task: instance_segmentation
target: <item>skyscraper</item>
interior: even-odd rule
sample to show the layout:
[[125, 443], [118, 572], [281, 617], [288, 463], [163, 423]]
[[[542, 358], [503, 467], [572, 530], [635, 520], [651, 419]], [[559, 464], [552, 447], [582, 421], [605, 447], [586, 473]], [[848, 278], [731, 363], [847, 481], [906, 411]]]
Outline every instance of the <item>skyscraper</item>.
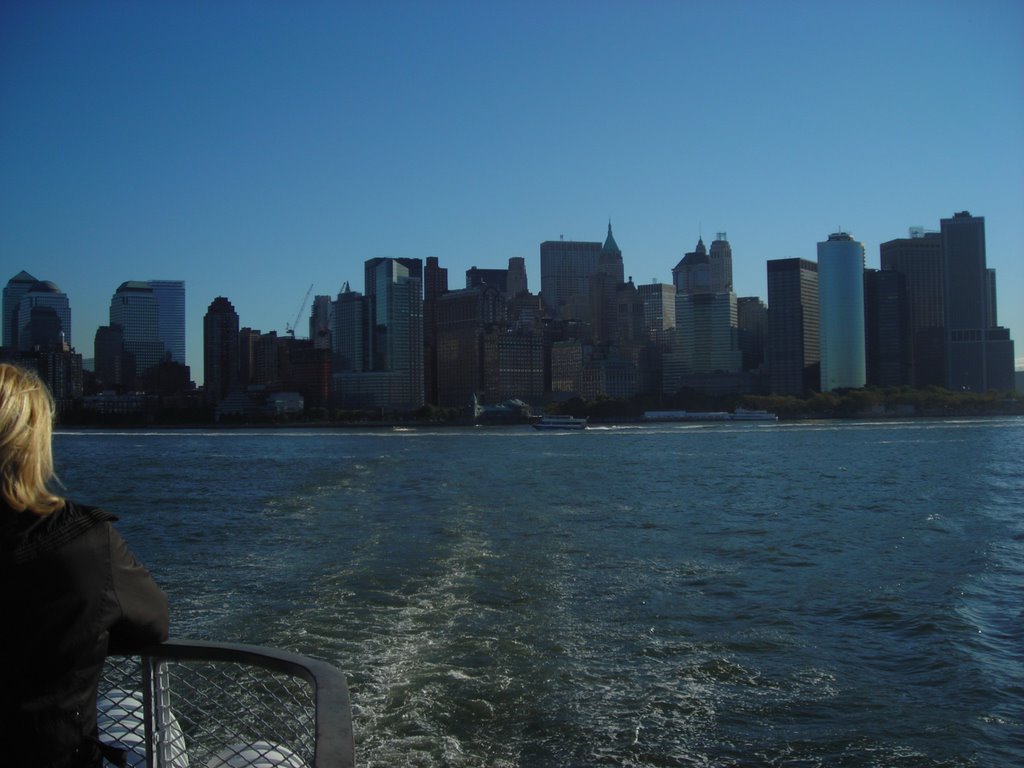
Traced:
[[185, 300], [185, 282], [181, 280], [150, 280], [148, 282], [157, 300], [159, 337], [164, 347], [165, 354], [172, 361], [182, 365], [186, 365]]
[[767, 262], [768, 311], [767, 316], [766, 361], [769, 370], [771, 391], [776, 394], [801, 395], [820, 385], [819, 301], [817, 263], [797, 258], [771, 260]]
[[578, 296], [585, 300], [589, 298], [590, 277], [597, 271], [602, 248], [601, 242], [591, 242], [558, 240], [542, 242], [540, 246], [541, 276], [541, 293], [545, 307], [553, 315], [557, 315], [561, 307], [568, 303], [572, 298]]
[[427, 257], [424, 272], [423, 325], [424, 351], [424, 386], [426, 403], [438, 404], [437, 320], [437, 304], [441, 296], [448, 292], [448, 280], [447, 269], [439, 266], [438, 257]]
[[[2, 346], [10, 350], [18, 350], [18, 312], [21, 299], [37, 281], [35, 277], [23, 270], [9, 280], [3, 291], [3, 337]], [[70, 335], [67, 342], [71, 342]]]
[[709, 257], [711, 272], [711, 282], [715, 291], [732, 291], [733, 284], [732, 251], [725, 232], [716, 233], [716, 239], [710, 244]]
[[899, 272], [888, 270], [866, 270], [864, 285], [866, 375], [868, 385], [884, 387], [912, 386], [912, 335], [910, 323], [910, 303], [907, 297], [905, 276]]
[[365, 343], [367, 318], [366, 305], [362, 294], [352, 291], [347, 280], [343, 285], [335, 303], [333, 339], [334, 367], [335, 373], [348, 372], [361, 372], [366, 370]]
[[523, 293], [528, 292], [528, 285], [527, 274], [525, 266], [525, 260], [521, 257], [510, 257], [508, 263], [508, 273], [506, 291], [509, 298], [513, 299]]
[[675, 302], [676, 289], [673, 285], [658, 283], [637, 285], [637, 290], [644, 303], [644, 316], [649, 338], [653, 341], [658, 339], [661, 333], [676, 326]]
[[331, 315], [333, 310], [331, 298], [326, 295], [316, 295], [314, 299], [309, 321], [309, 338], [313, 348], [328, 350], [332, 348], [331, 336], [332, 332], [332, 326]]
[[825, 392], [840, 388], [863, 388], [866, 382], [864, 316], [864, 283], [865, 251], [863, 245], [844, 232], [830, 234], [828, 240], [817, 244], [818, 268], [820, 343], [820, 391]]
[[111, 325], [119, 325], [122, 330], [125, 350], [134, 357], [134, 374], [137, 378], [156, 365], [164, 358], [165, 349], [160, 337], [159, 310], [157, 298], [149, 283], [140, 281], [126, 281], [119, 286], [111, 300], [109, 317]]
[[993, 299], [995, 279], [986, 267], [985, 226], [984, 217], [975, 217], [965, 211], [941, 221], [941, 232], [945, 285], [947, 389], [980, 392], [1013, 389], [1013, 343], [1006, 328], [997, 327]]
[[204, 354], [205, 388], [207, 401], [216, 405], [238, 386], [239, 366], [239, 317], [230, 301], [224, 297], [218, 297], [210, 304], [204, 319]]
[[910, 237], [891, 240], [880, 244], [880, 261], [882, 270], [897, 272], [905, 279], [906, 297], [909, 307], [907, 319], [910, 325], [911, 347], [912, 385], [918, 388], [946, 385], [945, 352], [945, 286], [941, 235], [937, 232], [927, 232], [921, 228], [911, 228]]
[[51, 281], [36, 281], [24, 292], [18, 303], [16, 325], [17, 350], [21, 352], [26, 352], [37, 348], [46, 349], [55, 349], [71, 342], [71, 311], [68, 297]]
[[375, 376], [373, 381], [346, 381], [346, 385], [370, 384], [368, 405], [395, 409], [418, 408], [424, 401], [423, 299], [421, 286], [422, 264], [419, 259], [374, 258], [365, 262], [367, 313], [368, 318], [365, 346], [369, 370], [381, 375]]
[[624, 282], [624, 269], [622, 253], [613, 236], [611, 222], [609, 221], [606, 239], [601, 248], [598, 258], [598, 271], [608, 274], [613, 279], [613, 289]]

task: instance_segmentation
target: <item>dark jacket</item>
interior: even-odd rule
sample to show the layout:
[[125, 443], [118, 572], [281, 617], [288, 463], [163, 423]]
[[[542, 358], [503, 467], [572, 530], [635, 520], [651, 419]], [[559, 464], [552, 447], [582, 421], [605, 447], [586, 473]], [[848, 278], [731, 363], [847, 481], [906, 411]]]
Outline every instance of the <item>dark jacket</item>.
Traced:
[[127, 652], [167, 639], [168, 615], [166, 596], [132, 555], [110, 522], [117, 518], [99, 509], [68, 502], [64, 508], [46, 516], [13, 512], [0, 502], [0, 696], [0, 763], [7, 765], [44, 766], [100, 766], [100, 751], [95, 739], [97, 686], [107, 652]]

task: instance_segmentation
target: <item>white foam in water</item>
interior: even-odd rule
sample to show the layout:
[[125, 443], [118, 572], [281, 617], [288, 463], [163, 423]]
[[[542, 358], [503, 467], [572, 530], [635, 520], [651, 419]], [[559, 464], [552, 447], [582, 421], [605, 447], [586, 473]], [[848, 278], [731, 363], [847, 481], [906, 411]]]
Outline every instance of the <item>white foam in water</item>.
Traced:
[[295, 753], [286, 747], [263, 741], [258, 741], [250, 744], [236, 744], [225, 748], [207, 762], [207, 768], [307, 768], [306, 763], [299, 758]]

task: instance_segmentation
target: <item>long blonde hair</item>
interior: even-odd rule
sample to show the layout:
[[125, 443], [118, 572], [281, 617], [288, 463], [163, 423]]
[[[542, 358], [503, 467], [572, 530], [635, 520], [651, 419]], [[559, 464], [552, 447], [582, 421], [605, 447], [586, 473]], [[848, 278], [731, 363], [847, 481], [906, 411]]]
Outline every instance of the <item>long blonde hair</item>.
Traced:
[[0, 364], [0, 475], [3, 501], [14, 511], [21, 512], [26, 510], [42, 515], [51, 513], [64, 505], [64, 500], [52, 492], [48, 487], [54, 476], [51, 441], [54, 412], [54, 403], [48, 388], [34, 373], [13, 365]]

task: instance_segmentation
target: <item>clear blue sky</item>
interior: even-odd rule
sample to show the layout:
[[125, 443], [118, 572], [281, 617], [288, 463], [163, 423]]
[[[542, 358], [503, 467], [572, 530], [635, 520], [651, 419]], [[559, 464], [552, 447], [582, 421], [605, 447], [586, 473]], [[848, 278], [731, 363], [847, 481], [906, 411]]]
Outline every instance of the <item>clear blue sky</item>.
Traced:
[[307, 290], [334, 296], [344, 280], [362, 291], [362, 263], [370, 257], [438, 257], [457, 288], [469, 266], [505, 267], [510, 256], [525, 257], [532, 291], [539, 290], [539, 243], [549, 239], [603, 240], [610, 217], [628, 274], [637, 282], [670, 282], [670, 270], [703, 232], [706, 241], [725, 230], [733, 247], [736, 294], [766, 296], [766, 259], [816, 256], [816, 243], [841, 226], [866, 245], [868, 266], [878, 266], [878, 244], [963, 210], [986, 217], [988, 265], [998, 271], [1000, 323], [1010, 327], [1024, 368], [1024, 7], [1016, 0], [864, 2], [378, 2], [7, 2], [0, 3], [0, 282], [23, 270], [56, 283], [71, 298], [74, 346], [91, 358], [95, 328], [107, 322], [110, 297], [124, 279], [186, 280], [188, 361], [202, 381], [202, 316], [216, 295], [228, 296], [245, 326], [282, 333], [293, 322]]

